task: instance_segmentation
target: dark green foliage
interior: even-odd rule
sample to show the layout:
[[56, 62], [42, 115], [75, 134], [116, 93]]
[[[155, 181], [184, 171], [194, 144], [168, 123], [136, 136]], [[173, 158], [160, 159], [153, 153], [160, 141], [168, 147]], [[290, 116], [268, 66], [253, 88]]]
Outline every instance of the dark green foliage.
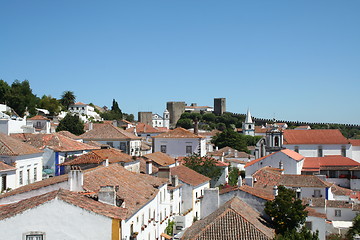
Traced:
[[241, 151], [248, 152], [247, 147], [247, 145], [244, 136], [236, 132], [232, 129], [231, 128], [227, 128], [222, 132], [213, 137], [212, 142], [214, 144], [220, 148], [226, 147], [227, 146], [235, 149], [239, 151]]
[[123, 113], [123, 115], [124, 119], [130, 122], [133, 122], [134, 120], [134, 115], [132, 114]]
[[193, 128], [193, 121], [190, 119], [179, 119], [176, 125], [176, 127], [181, 127], [187, 129]]
[[271, 217], [273, 225], [277, 234], [284, 234], [291, 231], [295, 230], [301, 226], [305, 222], [307, 215], [307, 211], [305, 210], [306, 206], [301, 203], [303, 202], [299, 199], [296, 199], [296, 195], [294, 191], [290, 189], [288, 189], [283, 186], [278, 186], [278, 196], [276, 196], [274, 200], [266, 202], [265, 207], [265, 213]]
[[349, 239], [353, 239], [356, 234], [360, 235], [360, 214], [358, 214], [353, 220], [353, 226], [351, 227], [350, 228], [346, 235], [347, 238]]
[[285, 232], [284, 234], [277, 234], [274, 240], [319, 240], [318, 231], [314, 233], [313, 233], [308, 229], [306, 227], [302, 227], [300, 231], [296, 231], [296, 229], [294, 229], [290, 231]]
[[326, 238], [328, 240], [348, 240], [348, 239], [343, 237], [341, 234], [337, 234], [333, 233], [334, 234], [327, 235]]
[[100, 114], [101, 117], [105, 120], [122, 120], [123, 118], [123, 114], [116, 100], [114, 98], [113, 100], [111, 110]]
[[64, 91], [61, 97], [60, 102], [63, 106], [65, 111], [67, 111], [70, 105], [74, 104], [76, 99], [76, 95], [75, 97], [74, 92], [70, 91]]
[[258, 141], [263, 137], [261, 136], [254, 136], [246, 135], [242, 135], [244, 138], [247, 145], [248, 146], [255, 146]]
[[185, 166], [190, 168], [195, 171], [210, 178], [214, 181], [217, 181], [221, 175], [221, 167], [216, 166], [217, 160], [211, 157], [207, 157], [207, 156], [202, 157], [198, 154], [194, 154], [192, 155], [183, 159], [184, 163]]
[[56, 98], [52, 98], [49, 94], [49, 96], [43, 95], [43, 96], [39, 101], [37, 105], [40, 108], [48, 110], [50, 113], [50, 115], [57, 115], [61, 110], [61, 105], [57, 99]]
[[84, 133], [84, 125], [83, 123], [77, 115], [75, 115], [67, 114], [59, 123], [59, 124], [56, 130], [57, 132], [62, 131], [68, 131], [76, 135], [80, 135]]
[[170, 236], [173, 236], [173, 230], [175, 223], [174, 221], [170, 221], [170, 220], [169, 218], [167, 226], [165, 230], [166, 234]]
[[36, 107], [37, 97], [32, 93], [32, 89], [30, 87], [29, 81], [25, 80], [22, 82], [16, 80], [12, 83], [10, 91], [6, 97], [6, 99], [7, 105], [14, 109], [14, 111], [22, 117], [24, 116], [25, 111], [28, 111], [31, 115], [35, 115], [36, 114], [35, 105]]
[[216, 116], [215, 114], [211, 113], [205, 113], [202, 117], [202, 119], [206, 122], [210, 122], [208, 123], [212, 122], [215, 122]]
[[4, 82], [6, 81], [0, 79], [0, 103], [5, 104], [6, 104], [8, 95], [9, 95], [11, 89], [7, 82]]
[[238, 179], [240, 175], [241, 174], [239, 169], [235, 167], [230, 167], [229, 170], [229, 175], [228, 177], [229, 185], [233, 186], [237, 186], [238, 182]]

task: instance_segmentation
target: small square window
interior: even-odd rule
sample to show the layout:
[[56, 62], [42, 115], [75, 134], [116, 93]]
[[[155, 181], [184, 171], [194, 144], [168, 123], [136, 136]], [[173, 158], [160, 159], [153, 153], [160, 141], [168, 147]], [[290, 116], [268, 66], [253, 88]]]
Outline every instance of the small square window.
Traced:
[[186, 153], [188, 154], [192, 154], [192, 146], [186, 146]]
[[160, 146], [160, 150], [162, 153], [166, 153], [166, 149], [167, 151], [166, 146], [167, 145], [162, 145]]
[[335, 210], [335, 216], [337, 217], [341, 217], [341, 210]]

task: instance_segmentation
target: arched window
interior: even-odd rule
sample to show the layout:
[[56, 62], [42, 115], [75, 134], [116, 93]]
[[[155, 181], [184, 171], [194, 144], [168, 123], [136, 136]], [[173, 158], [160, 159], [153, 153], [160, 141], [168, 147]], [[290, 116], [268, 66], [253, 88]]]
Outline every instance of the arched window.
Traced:
[[274, 139], [274, 146], [278, 147], [280, 145], [279, 142], [279, 138], [277, 135]]

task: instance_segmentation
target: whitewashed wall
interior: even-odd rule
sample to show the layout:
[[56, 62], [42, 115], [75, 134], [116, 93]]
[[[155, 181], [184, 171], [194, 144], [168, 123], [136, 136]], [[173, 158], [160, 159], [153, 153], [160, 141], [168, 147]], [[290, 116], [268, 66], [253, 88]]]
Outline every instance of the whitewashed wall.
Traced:
[[201, 156], [204, 156], [206, 153], [206, 144], [205, 139], [198, 140], [200, 139], [196, 138], [174, 138], [170, 139], [164, 138], [155, 138], [153, 139], [154, 143], [154, 148], [153, 152], [160, 152], [161, 150], [161, 145], [166, 145], [166, 153], [172, 157], [187, 156], [190, 154], [186, 152], [186, 146], [192, 146], [192, 152], [194, 153], [198, 153], [199, 145], [201, 149]]
[[295, 150], [295, 146], [297, 146], [299, 150], [299, 154], [303, 155], [305, 157], [318, 157], [318, 150], [319, 146], [321, 146], [323, 150], [323, 156], [330, 155], [341, 155], [341, 152], [342, 146], [346, 146], [346, 157], [352, 158], [351, 144], [342, 145], [340, 144], [332, 144], [334, 145], [328, 144], [318, 144], [314, 145], [306, 144], [303, 145], [284, 145], [282, 146], [286, 148], [294, 151]]

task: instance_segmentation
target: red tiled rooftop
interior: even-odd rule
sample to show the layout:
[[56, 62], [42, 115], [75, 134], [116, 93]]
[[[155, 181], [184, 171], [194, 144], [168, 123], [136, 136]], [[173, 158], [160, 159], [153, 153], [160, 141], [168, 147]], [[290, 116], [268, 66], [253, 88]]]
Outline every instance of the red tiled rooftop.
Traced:
[[294, 160], [299, 161], [303, 160], [304, 158], [305, 157], [296, 152], [288, 149], [284, 149], [278, 152], [274, 152], [270, 154], [265, 156], [258, 159], [253, 160], [249, 162], [245, 165], [245, 168], [263, 160], [269, 157], [279, 153], [280, 152], [286, 155]]
[[93, 129], [79, 136], [83, 139], [86, 140], [92, 140], [97, 141], [102, 140], [100, 141], [111, 140], [139, 140], [142, 138], [135, 136], [135, 135], [124, 130], [114, 126], [111, 124], [102, 124], [101, 126], [93, 128]]
[[0, 162], [0, 172], [3, 171], [15, 171], [16, 169], [16, 168], [5, 163], [1, 161]]
[[158, 135], [153, 137], [154, 138], [202, 138], [204, 137], [195, 134], [183, 128], [179, 127], [173, 130], [169, 130], [169, 131]]
[[360, 163], [357, 162], [347, 157], [344, 157], [340, 155], [329, 155], [331, 156], [319, 157], [309, 157], [305, 158], [302, 171], [312, 171], [316, 170], [317, 171], [321, 170], [326, 167], [328, 168], [331, 167], [340, 167], [349, 168], [353, 167], [360, 166]]
[[352, 146], [360, 146], [360, 139], [349, 139], [350, 144], [352, 144]]
[[2, 133], [0, 133], [0, 155], [11, 156], [16, 156], [23, 155], [34, 154], [43, 153], [40, 150], [32, 146], [17, 139], [15, 139], [9, 136]]
[[151, 160], [161, 166], [168, 166], [174, 164], [175, 164], [175, 159], [164, 153], [160, 152], [155, 152], [153, 153], [144, 155], [144, 158]]
[[197, 186], [206, 182], [209, 182], [211, 179], [185, 166], [181, 165], [178, 166], [170, 168], [171, 175], [177, 175], [179, 179], [180, 180], [185, 183], [189, 184], [193, 186]]
[[28, 119], [29, 120], [45, 120], [49, 121], [51, 120], [41, 115], [37, 115], [33, 117]]
[[338, 129], [318, 129], [314, 130], [308, 130], [304, 131], [294, 130], [284, 130], [284, 144], [286, 145], [305, 144], [348, 144], [348, 141], [342, 134]]

